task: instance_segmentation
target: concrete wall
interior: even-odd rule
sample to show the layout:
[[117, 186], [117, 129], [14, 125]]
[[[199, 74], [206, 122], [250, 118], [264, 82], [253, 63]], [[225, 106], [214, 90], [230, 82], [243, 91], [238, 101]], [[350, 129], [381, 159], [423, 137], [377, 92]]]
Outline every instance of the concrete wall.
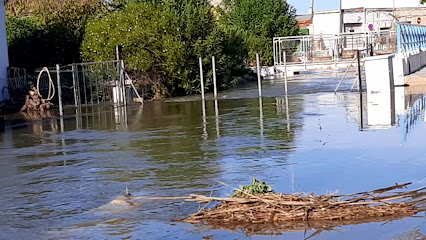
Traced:
[[426, 66], [426, 52], [414, 52], [409, 54], [398, 54], [384, 55], [365, 58], [365, 68], [367, 87], [367, 91], [371, 91], [375, 92], [380, 91], [388, 91], [389, 87], [392, 88], [392, 86], [401, 86], [406, 84], [406, 76], [415, 72], [421, 69]]
[[315, 12], [313, 19], [313, 34], [311, 31], [310, 34], [318, 35], [321, 34], [335, 34], [340, 32], [340, 12], [337, 10], [333, 10], [329, 11], [325, 11]]
[[6, 32], [5, 15], [4, 4], [4, 0], [0, 0], [0, 101], [4, 101], [3, 100], [8, 98], [8, 96], [2, 94], [6, 94], [3, 90], [6, 85], [7, 87], [7, 68], [9, 65], [8, 60], [7, 39]]
[[342, 2], [342, 9], [363, 8], [393, 8], [416, 7], [420, 7], [424, 5], [421, 5], [419, 0], [341, 0]]

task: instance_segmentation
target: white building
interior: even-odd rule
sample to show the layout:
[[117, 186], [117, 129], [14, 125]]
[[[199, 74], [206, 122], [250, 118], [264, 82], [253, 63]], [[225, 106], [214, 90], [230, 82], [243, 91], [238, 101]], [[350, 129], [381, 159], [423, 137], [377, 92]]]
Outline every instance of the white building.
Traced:
[[4, 6], [4, 0], [0, 0], [0, 101], [4, 101], [3, 100], [8, 98], [8, 96], [3, 96], [4, 91], [3, 90], [7, 85], [7, 69], [9, 65], [8, 58], [7, 38], [6, 33], [5, 11]]
[[421, 7], [424, 5], [420, 4], [420, 0], [373, 0], [375, 1], [367, 0], [341, 0], [341, 8], [344, 9], [368, 8], [372, 9], [373, 8], [387, 8], [391, 9], [396, 8], [414, 8]]
[[392, 29], [393, 24], [396, 20], [413, 24], [426, 25], [426, 7], [421, 4], [419, 0], [377, 0], [373, 1], [363, 0], [341, 0], [342, 20], [342, 25], [341, 32], [356, 32], [379, 31]]
[[310, 33], [315, 35], [322, 34], [331, 34], [357, 32], [379, 31], [385, 31], [393, 28], [393, 24], [396, 20], [403, 22], [414, 24], [426, 25], [426, 5], [422, 5], [419, 0], [341, 0], [341, 5], [339, 10], [315, 11], [312, 23], [309, 27]]
[[340, 32], [340, 11], [338, 10], [327, 10], [325, 11], [316, 11], [314, 15], [312, 20], [313, 24], [308, 28], [310, 30], [310, 34], [317, 35], [324, 34], [322, 35], [335, 34]]

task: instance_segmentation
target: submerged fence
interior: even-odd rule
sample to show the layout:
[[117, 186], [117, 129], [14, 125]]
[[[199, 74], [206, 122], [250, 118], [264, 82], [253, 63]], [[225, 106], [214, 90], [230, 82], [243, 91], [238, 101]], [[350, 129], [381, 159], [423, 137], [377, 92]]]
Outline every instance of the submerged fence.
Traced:
[[333, 35], [311, 35], [301, 36], [277, 37], [273, 39], [274, 66], [279, 66], [284, 65], [284, 58], [283, 54], [286, 54], [287, 63], [292, 64], [303, 64], [315, 62], [321, 62], [345, 60], [352, 60], [356, 55], [356, 51], [361, 49], [372, 48], [374, 53], [383, 54], [396, 52], [397, 48], [396, 33], [395, 31], [382, 31], [380, 32], [350, 33], [344, 33]]
[[121, 106], [133, 101], [139, 102], [143, 104], [143, 100], [132, 80], [125, 70], [123, 61], [117, 60], [112, 61], [96, 62], [76, 63], [67, 65], [48, 68], [48, 73], [43, 73], [38, 75], [39, 71], [36, 71], [37, 75], [28, 75], [24, 70], [14, 70], [9, 72], [7, 92], [8, 91], [12, 101], [19, 103], [23, 103], [29, 90], [35, 87], [44, 98], [48, 96], [50, 92], [56, 92], [51, 102], [58, 106], [62, 116], [62, 105], [73, 105], [78, 107], [84, 104], [109, 104], [117, 106]]

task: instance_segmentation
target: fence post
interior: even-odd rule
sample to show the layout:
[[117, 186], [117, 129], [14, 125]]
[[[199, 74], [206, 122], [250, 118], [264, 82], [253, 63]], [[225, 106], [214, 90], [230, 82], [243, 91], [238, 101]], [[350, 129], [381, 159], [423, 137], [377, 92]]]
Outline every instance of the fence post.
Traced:
[[283, 54], [284, 70], [284, 77], [285, 91], [285, 95], [287, 95], [288, 91], [287, 76], [287, 66], [286, 53], [285, 50]]
[[200, 78], [201, 88], [201, 92], [202, 100], [205, 100], [204, 89], [204, 85], [203, 72], [202, 59], [203, 58], [199, 57], [199, 61], [200, 73]]
[[57, 77], [58, 93], [58, 97], [59, 111], [59, 115], [62, 116], [63, 116], [63, 112], [62, 97], [61, 85], [60, 78], [60, 68], [58, 64], [56, 66]]
[[362, 92], [362, 79], [361, 72], [360, 57], [360, 50], [357, 50], [357, 57], [358, 73], [358, 77], [359, 91]]
[[217, 89], [216, 74], [215, 59], [214, 55], [213, 57], [212, 55], [212, 64], [213, 76], [214, 92], [214, 97], [216, 100], [217, 96]]
[[273, 64], [275, 68], [276, 64], [276, 49], [275, 42], [275, 38], [273, 38], [273, 58], [274, 64]]
[[262, 89], [261, 82], [260, 67], [259, 54], [256, 54], [257, 70], [258, 85], [259, 97], [262, 97]]
[[85, 104], [89, 103], [87, 101], [87, 88], [86, 83], [85, 72], [85, 68], [86, 67], [82, 66], [82, 70], [83, 86], [84, 94]]
[[125, 85], [126, 85], [125, 83], [126, 81], [124, 75], [124, 70], [125, 66], [124, 64], [124, 60], [121, 60], [120, 63], [121, 68], [120, 69], [120, 77], [122, 80], [122, 86], [123, 102], [124, 106], [127, 106], [126, 92]]
[[77, 94], [76, 86], [77, 87], [76, 81], [76, 77], [75, 72], [76, 68], [75, 68], [76, 66], [74, 62], [72, 65], [72, 73], [73, 85], [74, 99], [75, 107], [79, 106], [78, 105]]
[[304, 68], [306, 71], [307, 67], [307, 59], [306, 48], [305, 37], [303, 37], [302, 40], [303, 46], [304, 62]]

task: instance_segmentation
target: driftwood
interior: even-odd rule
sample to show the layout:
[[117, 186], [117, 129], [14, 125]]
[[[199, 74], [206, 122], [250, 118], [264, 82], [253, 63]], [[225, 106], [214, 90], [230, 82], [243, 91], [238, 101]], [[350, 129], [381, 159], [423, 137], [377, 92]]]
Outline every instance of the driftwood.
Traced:
[[187, 201], [203, 203], [221, 202], [214, 207], [209, 209], [204, 208], [184, 219], [177, 220], [184, 222], [206, 224], [213, 228], [250, 232], [273, 233], [285, 231], [303, 231], [311, 229], [327, 229], [342, 225], [389, 221], [411, 216], [426, 210], [426, 187], [409, 191], [393, 191], [404, 188], [412, 183], [406, 183], [376, 190], [345, 195], [339, 195], [333, 194], [327, 195], [303, 194], [305, 193], [285, 194], [269, 193], [256, 195], [244, 194], [238, 197], [221, 198], [198, 195], [192, 195], [188, 197], [162, 198], [153, 198], [145, 197], [145, 199], [183, 199]]
[[29, 95], [26, 95], [25, 102], [23, 106], [20, 111], [23, 112], [28, 111], [26, 112], [36, 111], [45, 112], [43, 111], [48, 110], [54, 105], [47, 100], [48, 99], [43, 99], [42, 97], [35, 87], [34, 87], [29, 91]]

